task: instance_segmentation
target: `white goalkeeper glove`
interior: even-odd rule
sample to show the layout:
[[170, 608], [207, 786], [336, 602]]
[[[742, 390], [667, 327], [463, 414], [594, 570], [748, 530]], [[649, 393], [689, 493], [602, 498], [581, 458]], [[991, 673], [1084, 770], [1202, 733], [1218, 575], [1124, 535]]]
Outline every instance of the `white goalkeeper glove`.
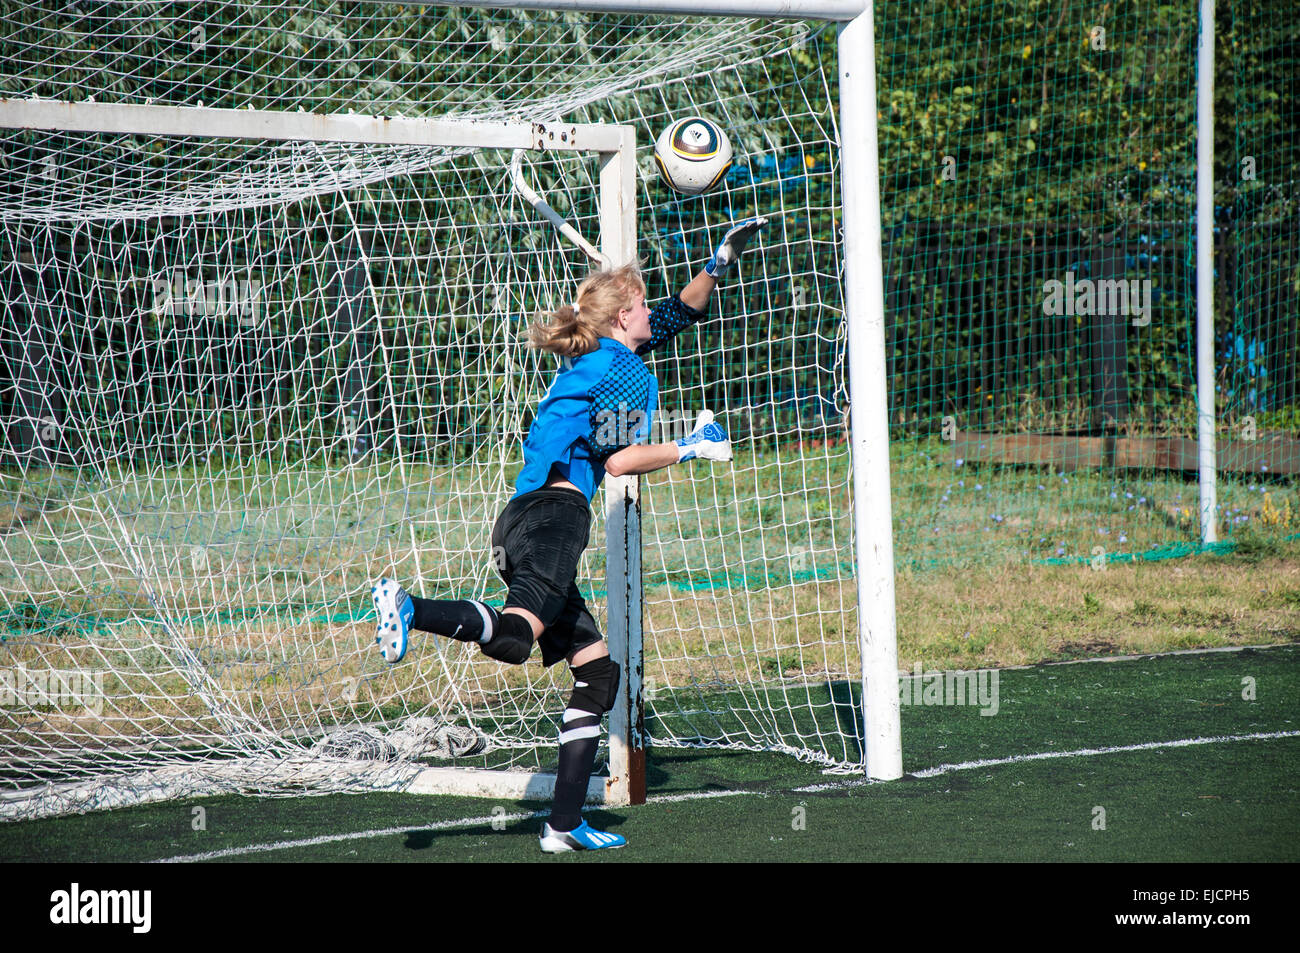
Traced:
[[706, 409], [700, 413], [693, 431], [686, 437], [676, 441], [678, 449], [678, 463], [697, 457], [704, 459], [719, 461], [728, 461], [732, 459], [732, 452], [730, 442], [726, 433], [714, 420], [714, 414]]
[[720, 279], [725, 276], [739, 259], [752, 236], [769, 221], [765, 216], [751, 218], [733, 226], [725, 235], [710, 261], [704, 267], [705, 272], [716, 279]]

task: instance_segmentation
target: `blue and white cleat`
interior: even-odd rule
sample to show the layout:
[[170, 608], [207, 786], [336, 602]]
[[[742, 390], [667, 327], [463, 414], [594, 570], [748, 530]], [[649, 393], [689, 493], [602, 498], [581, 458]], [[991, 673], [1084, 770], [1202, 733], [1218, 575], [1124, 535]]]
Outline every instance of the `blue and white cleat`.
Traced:
[[541, 851], [548, 853], [621, 848], [627, 844], [626, 839], [619, 835], [595, 831], [585, 820], [575, 829], [568, 832], [558, 832], [553, 830], [548, 823], [544, 822], [543, 831], [540, 840]]
[[378, 625], [376, 639], [385, 660], [391, 664], [399, 662], [407, 652], [410, 628], [414, 613], [414, 607], [411, 598], [393, 579], [382, 578], [371, 590], [378, 617]]

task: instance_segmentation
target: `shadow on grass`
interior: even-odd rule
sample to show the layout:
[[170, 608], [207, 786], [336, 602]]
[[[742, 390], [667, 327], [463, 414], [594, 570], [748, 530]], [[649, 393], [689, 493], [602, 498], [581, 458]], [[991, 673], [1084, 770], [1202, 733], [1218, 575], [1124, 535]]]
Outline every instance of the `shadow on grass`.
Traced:
[[[531, 817], [523, 820], [514, 820], [505, 823], [498, 829], [486, 824], [435, 830], [429, 829], [413, 829], [407, 832], [403, 845], [405, 849], [415, 851], [426, 850], [438, 844], [460, 839], [507, 835], [534, 838], [540, 836], [545, 817]], [[621, 827], [625, 822], [624, 817], [602, 810], [584, 812], [583, 818], [598, 830], [607, 831]], [[547, 805], [533, 804], [527, 806], [543, 811]]]
[[832, 707], [840, 734], [846, 739], [846, 746], [860, 763], [863, 754], [862, 743], [865, 729], [862, 716], [860, 684], [846, 681], [829, 682], [829, 689]]

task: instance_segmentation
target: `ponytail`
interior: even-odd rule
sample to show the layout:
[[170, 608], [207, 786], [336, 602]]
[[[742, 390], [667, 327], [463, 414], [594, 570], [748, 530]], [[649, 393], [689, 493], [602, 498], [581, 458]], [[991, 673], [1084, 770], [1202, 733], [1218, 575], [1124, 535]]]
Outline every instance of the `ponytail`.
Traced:
[[592, 274], [579, 285], [574, 304], [561, 306], [557, 311], [541, 314], [529, 330], [529, 345], [563, 357], [575, 357], [598, 350], [600, 337], [608, 336], [620, 310], [630, 309], [646, 291], [637, 263], [631, 263], [619, 268]]

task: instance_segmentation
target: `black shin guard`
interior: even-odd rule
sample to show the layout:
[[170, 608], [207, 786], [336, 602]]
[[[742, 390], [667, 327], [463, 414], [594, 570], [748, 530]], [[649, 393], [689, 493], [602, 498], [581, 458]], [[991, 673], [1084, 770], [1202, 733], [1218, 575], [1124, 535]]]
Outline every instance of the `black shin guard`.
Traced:
[[555, 831], [571, 831], [581, 824], [580, 812], [586, 796], [601, 733], [600, 721], [603, 714], [611, 709], [617, 696], [620, 674], [620, 667], [607, 656], [573, 669], [575, 686], [565, 713], [559, 739], [559, 761], [552, 812], [549, 823]]
[[411, 625], [416, 629], [471, 643], [479, 643], [491, 639], [499, 624], [499, 613], [494, 608], [473, 600], [435, 600], [412, 597], [414, 613]]
[[489, 641], [481, 645], [482, 653], [494, 659], [511, 664], [523, 664], [530, 657], [534, 642], [531, 624], [522, 616], [515, 613], [501, 613], [495, 634]]

